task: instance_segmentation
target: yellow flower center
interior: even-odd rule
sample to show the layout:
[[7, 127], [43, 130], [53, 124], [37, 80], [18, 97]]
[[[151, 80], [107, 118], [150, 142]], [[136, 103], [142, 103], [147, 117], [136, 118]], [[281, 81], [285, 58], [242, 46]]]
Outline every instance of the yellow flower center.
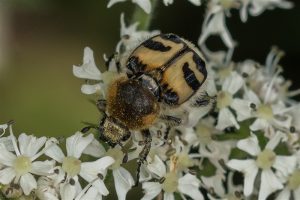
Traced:
[[272, 119], [274, 115], [273, 116], [273, 111], [270, 105], [260, 105], [257, 110], [258, 117], [264, 119], [268, 120]]
[[209, 144], [212, 140], [212, 129], [210, 127], [206, 126], [203, 124], [198, 124], [196, 127], [196, 133], [198, 136], [200, 142], [201, 140], [201, 143], [205, 144]]
[[73, 177], [78, 174], [80, 173], [81, 167], [81, 161], [74, 157], [72, 156], [68, 156], [70, 157], [65, 157], [62, 163], [62, 168], [69, 176]]
[[18, 175], [23, 175], [31, 171], [32, 167], [32, 164], [30, 158], [26, 156], [18, 156], [14, 161], [13, 163], [13, 167], [15, 171], [17, 174]]
[[217, 98], [217, 107], [220, 109], [227, 107], [232, 103], [232, 95], [229, 93], [225, 91], [220, 91]]
[[273, 151], [269, 149], [266, 149], [260, 153], [257, 157], [256, 162], [257, 166], [262, 169], [268, 169], [272, 166], [275, 161], [276, 155]]
[[119, 168], [123, 161], [124, 154], [120, 149], [114, 148], [112, 148], [107, 151], [106, 156], [108, 156], [112, 157], [115, 161], [110, 167], [110, 169], [115, 169]]
[[289, 189], [293, 190], [297, 190], [295, 189], [299, 188], [300, 184], [300, 171], [299, 169], [295, 171], [291, 174], [291, 175], [288, 180], [288, 185], [287, 185]]
[[176, 191], [178, 186], [178, 180], [177, 176], [175, 172], [170, 172], [165, 175], [165, 179], [163, 183], [162, 184], [162, 188], [165, 192], [172, 193]]
[[189, 167], [193, 166], [194, 164], [193, 160], [191, 159], [190, 158], [187, 153], [181, 153], [175, 157], [177, 157], [176, 161], [177, 159], [176, 165], [177, 163], [176, 169], [179, 171], [181, 171], [188, 168]]

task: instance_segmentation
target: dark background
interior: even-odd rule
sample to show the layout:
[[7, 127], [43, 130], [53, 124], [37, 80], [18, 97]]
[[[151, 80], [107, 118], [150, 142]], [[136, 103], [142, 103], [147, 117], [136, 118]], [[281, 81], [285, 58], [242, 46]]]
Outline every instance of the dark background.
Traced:
[[[35, 0], [11, 0], [0, 3], [0, 114], [0, 124], [12, 119], [16, 120], [15, 129], [16, 134], [23, 132], [30, 134], [55, 136], [60, 135], [68, 136], [83, 127], [82, 121], [97, 122], [99, 114], [93, 105], [88, 101], [88, 97], [80, 93], [80, 87], [83, 81], [74, 77], [72, 73], [72, 64], [81, 65], [84, 47], [89, 46], [94, 50], [96, 62], [100, 69], [104, 67], [102, 57], [103, 53], [112, 54], [119, 39], [120, 13], [124, 12], [128, 23], [135, 5], [129, 1], [117, 4], [108, 10], [106, 6], [108, 1], [104, 0], [74, 1], [48, 0], [41, 1]], [[293, 89], [299, 88], [300, 84], [298, 76], [300, 57], [300, 15], [300, 7], [296, 4], [292, 10], [276, 9], [272, 11], [266, 11], [258, 17], [249, 17], [248, 23], [241, 23], [238, 11], [232, 11], [232, 16], [227, 19], [228, 27], [233, 37], [239, 44], [234, 53], [234, 61], [240, 61], [251, 58], [263, 63], [271, 47], [275, 45], [285, 51], [287, 55], [279, 62], [284, 68], [284, 76], [294, 81]], [[200, 34], [204, 13], [204, 7], [195, 7], [187, 1], [175, 0], [174, 4], [167, 7], [158, 4], [151, 29], [159, 29], [163, 32], [172, 32], [182, 36], [187, 39], [196, 43]], [[214, 49], [223, 48], [221, 40], [217, 38], [213, 38], [208, 41]]]

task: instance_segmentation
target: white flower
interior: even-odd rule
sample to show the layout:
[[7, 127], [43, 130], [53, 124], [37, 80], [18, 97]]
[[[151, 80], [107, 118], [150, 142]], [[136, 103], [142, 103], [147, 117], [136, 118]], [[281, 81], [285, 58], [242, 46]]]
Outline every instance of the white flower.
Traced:
[[[150, 14], [151, 10], [151, 1], [149, 0], [132, 0], [133, 3], [135, 3], [139, 6], [148, 14]], [[110, 0], [107, 6], [107, 8], [109, 8], [113, 5], [120, 2], [124, 2], [127, 0]]]
[[52, 175], [46, 176], [42, 176], [38, 178], [37, 184], [38, 186], [36, 192], [37, 197], [42, 200], [58, 200], [60, 199], [59, 192], [60, 186], [62, 183], [64, 179], [64, 174], [65, 174], [61, 168], [62, 167], [57, 167], [53, 169], [53, 173], [50, 174]]
[[134, 180], [130, 173], [125, 168], [121, 167], [122, 161], [123, 163], [124, 153], [119, 148], [115, 147], [108, 150], [106, 153], [107, 156], [110, 156], [115, 159], [115, 163], [109, 168], [113, 170], [113, 172], [114, 182], [116, 190], [117, 195], [119, 200], [125, 200], [126, 198], [127, 192], [131, 189], [134, 184]]
[[253, 134], [248, 138], [238, 141], [237, 147], [255, 157], [255, 159], [238, 160], [234, 159], [229, 161], [227, 165], [231, 168], [241, 172], [244, 174], [244, 194], [247, 196], [251, 195], [255, 186], [254, 182], [259, 170], [262, 170], [261, 174], [258, 199], [263, 200], [267, 198], [271, 193], [275, 191], [284, 188], [278, 177], [274, 174], [273, 169], [276, 169], [276, 173], [286, 174], [284, 175], [290, 174], [295, 167], [296, 163], [296, 156], [280, 156], [275, 154], [274, 150], [275, 148], [283, 137], [282, 133], [278, 132], [274, 137], [269, 140], [269, 141], [262, 152], [259, 146], [257, 137]]
[[[85, 47], [84, 50], [83, 63], [81, 66], [77, 66], [73, 65], [73, 73], [76, 77], [90, 80], [94, 80], [98, 81], [102, 80], [102, 75], [100, 71], [97, 67], [94, 60], [93, 52], [89, 47]], [[102, 91], [102, 95], [104, 96], [104, 89], [103, 83], [99, 82], [100, 83], [92, 84], [94, 85], [86, 84], [82, 85], [81, 89], [82, 93], [87, 94], [94, 94], [94, 93]]]
[[106, 174], [106, 169], [114, 162], [113, 158], [107, 156], [91, 162], [81, 162], [80, 158], [84, 150], [91, 144], [94, 139], [94, 135], [90, 134], [84, 138], [82, 133], [78, 132], [72, 136], [66, 139], [67, 156], [65, 156], [61, 149], [57, 145], [53, 146], [46, 151], [46, 155], [54, 159], [58, 162], [62, 164], [62, 168], [66, 175], [66, 179], [65, 184], [62, 188], [61, 194], [65, 194], [68, 195], [68, 198], [73, 198], [80, 192], [81, 188], [80, 184], [78, 181], [78, 176], [82, 177], [82, 178], [88, 182], [93, 182], [93, 186], [95, 186], [101, 195], [108, 195], [109, 192], [104, 184], [103, 180]]
[[232, 96], [243, 86], [244, 82], [243, 78], [238, 74], [236, 72], [232, 72], [225, 80], [223, 84], [222, 85], [222, 90], [218, 92], [217, 101], [217, 107], [219, 110], [218, 120], [216, 128], [220, 130], [222, 130], [226, 128], [226, 127], [235, 126], [235, 128], [239, 129], [240, 127], [236, 120], [236, 118], [229, 108], [230, 107], [232, 106], [235, 98]]
[[[256, 118], [254, 122], [249, 126], [252, 131], [264, 130], [266, 134], [271, 134], [269, 137], [272, 136], [273, 131], [265, 131], [270, 128], [272, 129], [279, 128], [289, 130], [291, 126], [292, 116], [286, 113], [294, 108], [292, 107], [286, 108], [284, 104], [281, 102], [271, 104], [266, 102], [266, 103], [262, 102], [254, 92], [245, 88], [244, 93], [244, 100], [238, 99], [233, 103], [233, 107], [236, 111], [239, 121], [242, 121], [246, 119], [252, 118]], [[266, 96], [269, 94], [265, 94]]]
[[130, 51], [132, 50], [144, 40], [147, 39], [152, 36], [156, 35], [160, 33], [161, 32], [157, 30], [151, 31], [136, 30], [139, 24], [140, 23], [136, 22], [132, 24], [127, 26], [124, 19], [124, 13], [121, 13], [120, 18], [120, 23], [121, 27], [120, 36], [121, 39], [117, 45], [116, 50], [116, 52], [120, 53], [124, 53], [123, 52], [121, 49], [122, 45], [126, 46], [125, 47], [125, 53], [126, 51]]
[[101, 80], [101, 73], [97, 67], [94, 60], [93, 52], [89, 47], [85, 47], [84, 50], [83, 64], [81, 66], [77, 66], [73, 65], [73, 72], [76, 77], [81, 78], [95, 80]]
[[14, 153], [10, 152], [6, 149], [5, 145], [0, 144], [0, 162], [4, 167], [0, 171], [0, 182], [3, 184], [8, 184], [12, 182], [15, 184], [20, 184], [21, 187], [25, 195], [28, 195], [32, 190], [37, 188], [37, 182], [32, 174], [39, 175], [45, 175], [49, 174], [51, 169], [54, 167], [55, 161], [48, 161], [50, 160], [42, 161], [34, 161], [39, 157], [44, 154], [45, 148], [41, 149], [44, 145], [46, 141], [46, 137], [37, 138], [33, 136], [29, 136], [23, 133], [19, 136], [18, 140], [18, 144], [13, 134], [11, 124], [9, 127], [10, 131], [10, 135], [14, 148]]
[[207, 39], [210, 35], [216, 35], [214, 34], [220, 35], [221, 38], [226, 46], [230, 49], [234, 48], [235, 45], [233, 40], [226, 26], [225, 21], [225, 14], [223, 8], [219, 5], [215, 5], [213, 4], [209, 6], [208, 11], [208, 12], [205, 17], [202, 28], [202, 32], [198, 41], [199, 46], [203, 46], [202, 45]]
[[[183, 176], [181, 176], [172, 170], [167, 173], [165, 164], [162, 162], [158, 156], [155, 156], [154, 161], [146, 167], [154, 174], [156, 178], [160, 180], [159, 182], [144, 182], [142, 186], [145, 191], [145, 194], [142, 200], [149, 200], [155, 198], [163, 189], [164, 193], [164, 199], [174, 199], [174, 192], [179, 191], [180, 195], [184, 194], [189, 196], [195, 200], [203, 200], [204, 198], [199, 190], [200, 182], [195, 176], [188, 173]], [[171, 170], [175, 163], [174, 163], [169, 166]]]

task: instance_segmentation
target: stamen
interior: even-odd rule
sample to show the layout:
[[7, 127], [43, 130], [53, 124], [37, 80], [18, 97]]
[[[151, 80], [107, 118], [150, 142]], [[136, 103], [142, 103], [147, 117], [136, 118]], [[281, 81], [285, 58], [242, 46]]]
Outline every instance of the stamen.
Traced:
[[269, 100], [271, 95], [271, 93], [275, 80], [282, 71], [281, 69], [278, 69], [272, 78], [267, 89], [266, 95], [265, 96], [264, 101], [265, 105]]
[[89, 190], [91, 186], [92, 188], [92, 184], [97, 180], [99, 179], [97, 178], [94, 179], [87, 185], [86, 186], [77, 196], [74, 200], [78, 200], [82, 198], [81, 197], [88, 191], [88, 188]]
[[50, 148], [59, 143], [58, 142], [55, 138], [50, 138], [48, 141], [52, 143], [50, 144], [42, 149], [42, 150], [33, 156], [31, 157], [31, 161], [33, 161], [42, 155]]
[[14, 135], [12, 130], [12, 126], [10, 123], [9, 127], [10, 135], [12, 142], [16, 155], [16, 156], [20, 156], [21, 154], [18, 148], [15, 136]]

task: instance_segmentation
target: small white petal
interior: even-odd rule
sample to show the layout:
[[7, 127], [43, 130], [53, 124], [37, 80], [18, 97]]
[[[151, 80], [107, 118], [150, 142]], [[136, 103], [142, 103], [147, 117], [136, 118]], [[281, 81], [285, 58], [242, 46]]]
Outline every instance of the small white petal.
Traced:
[[259, 98], [256, 94], [256, 93], [251, 90], [247, 89], [245, 90], [244, 99], [246, 99], [257, 105], [257, 106], [261, 104], [261, 102]]
[[103, 181], [98, 179], [99, 180], [96, 180], [93, 184], [93, 186], [97, 189], [98, 193], [99, 193], [104, 196], [106, 196], [110, 193], [109, 192]]
[[164, 194], [164, 198], [162, 199], [167, 200], [175, 200], [174, 194], [172, 193], [165, 192]]
[[83, 153], [89, 155], [90, 155], [94, 157], [101, 157], [106, 153], [105, 149], [100, 143], [98, 140], [94, 139], [84, 150]]
[[103, 91], [103, 88], [102, 88], [100, 83], [99, 83], [92, 85], [84, 84], [82, 85], [81, 90], [82, 93], [85, 94], [90, 95], [88, 94], [93, 94], [99, 91]]
[[269, 124], [265, 119], [261, 119], [259, 118], [255, 120], [250, 126], [250, 130], [255, 131], [262, 130], [266, 128], [266, 126], [267, 128]]
[[230, 106], [231, 107], [236, 111], [237, 116], [237, 120], [239, 121], [243, 121], [252, 117], [250, 105], [251, 103], [250, 101], [241, 99], [235, 98]]
[[151, 4], [150, 0], [132, 0], [132, 2], [137, 4], [148, 14], [150, 14], [151, 10]]
[[97, 67], [94, 60], [93, 52], [89, 47], [85, 47], [84, 52], [83, 65], [79, 66], [73, 66], [73, 73], [76, 77], [80, 78], [96, 80], [101, 80], [101, 73]]
[[76, 186], [72, 185], [68, 183], [67, 183], [63, 185], [62, 186], [60, 190], [61, 198], [63, 200], [74, 200], [74, 199], [76, 195]]
[[275, 200], [286, 200], [290, 199], [291, 191], [289, 189], [285, 188], [285, 189], [281, 191], [278, 195]]
[[200, 191], [199, 190], [200, 185], [200, 181], [194, 176], [190, 174], [187, 174], [180, 178], [179, 177], [178, 184], [178, 189], [180, 192], [189, 196], [193, 198], [191, 199], [198, 200], [202, 200], [204, 199]]
[[79, 132], [76, 132], [74, 135], [66, 139], [66, 143], [67, 155], [70, 156], [74, 156], [75, 158], [79, 158], [86, 147], [93, 141], [94, 137], [92, 134], [90, 134], [87, 136], [83, 137], [83, 134]]
[[110, 0], [108, 4], [107, 3], [107, 8], [109, 8], [115, 4], [120, 2], [124, 2], [127, 0]]
[[[97, 189], [93, 186], [91, 187], [90, 187], [86, 193], [79, 199], [82, 200], [90, 200], [94, 199], [98, 200], [102, 200], [102, 196], [100, 195], [99, 194]], [[77, 199], [78, 198], [74, 199], [77, 200]]]
[[32, 168], [30, 172], [37, 175], [44, 175], [48, 173], [53, 169], [55, 165], [55, 161], [53, 160], [48, 160], [44, 161], [40, 161], [32, 162]]
[[22, 175], [20, 179], [20, 185], [25, 195], [29, 195], [32, 190], [37, 188], [37, 183], [34, 177], [29, 173]]
[[127, 193], [131, 188], [134, 184], [134, 181], [130, 173], [125, 169], [121, 167], [119, 169], [113, 170], [114, 181], [117, 195], [119, 200], [125, 200], [126, 198]]
[[146, 191], [144, 191], [145, 195], [144, 196], [141, 200], [151, 200], [157, 196], [161, 191], [162, 190], [161, 185], [157, 182], [146, 182], [142, 184], [142, 188]]
[[218, 120], [216, 128], [220, 130], [224, 130], [226, 128], [231, 126], [235, 126], [235, 128], [239, 129], [240, 127], [236, 120], [234, 115], [232, 113], [228, 108], [224, 108], [219, 111]]
[[263, 170], [261, 176], [261, 182], [259, 191], [259, 195], [258, 199], [261, 200], [265, 200], [269, 195], [275, 191], [283, 188], [283, 186], [282, 184], [272, 171], [273, 170], [269, 169], [267, 170]]
[[[105, 156], [95, 161], [89, 162], [85, 162], [81, 164], [81, 171], [84, 170], [84, 171], [92, 176], [97, 176], [97, 174], [101, 173], [103, 174], [109, 166], [113, 164], [115, 161], [112, 157], [108, 156]], [[84, 172], [79, 172], [82, 173]]]
[[213, 188], [215, 193], [219, 196], [224, 196], [225, 192], [225, 187], [224, 189], [223, 180], [226, 178], [224, 177], [220, 177], [221, 176], [216, 173], [216, 175], [208, 177], [206, 177], [202, 176], [201, 179], [203, 183], [206, 187]]
[[201, 4], [201, 0], [189, 0], [190, 2], [196, 6], [200, 6]]
[[234, 94], [242, 87], [244, 83], [244, 79], [236, 72], [232, 72], [230, 76], [226, 78], [222, 86], [222, 90], [225, 91], [226, 91], [233, 95]]
[[254, 156], [258, 155], [261, 151], [260, 146], [259, 148], [258, 140], [256, 136], [257, 135], [252, 134], [251, 137], [241, 140], [237, 143], [237, 147], [242, 150], [248, 153], [253, 156]]
[[9, 136], [7, 137], [1, 137], [0, 140], [0, 144], [3, 144], [5, 146], [6, 150], [10, 151], [10, 152], [14, 151], [14, 149], [12, 141], [10, 137]]
[[60, 163], [62, 163], [65, 156], [64, 154], [58, 145], [54, 144], [46, 143], [46, 148], [49, 145], [53, 145], [50, 147], [45, 151], [45, 155], [46, 155]]
[[29, 135], [29, 136], [24, 133], [23, 133], [18, 137], [20, 153], [29, 157], [33, 157], [42, 147], [45, 143], [47, 139], [44, 137], [38, 138], [31, 135]]
[[292, 125], [292, 120], [293, 120], [291, 116], [287, 115], [285, 115], [281, 117], [284, 117], [284, 119], [278, 119], [275, 117], [272, 121], [272, 125], [276, 127], [281, 127], [289, 129]]
[[252, 193], [254, 186], [254, 181], [256, 176], [258, 172], [258, 168], [254, 160], [237, 160], [233, 159], [235, 160], [230, 160], [227, 164], [230, 168], [234, 169], [243, 173], [244, 175], [244, 193], [247, 197], [248, 196]]
[[272, 137], [266, 145], [265, 148], [267, 149], [274, 150], [275, 148], [279, 143], [283, 138], [284, 140], [285, 134], [282, 134], [284, 133], [277, 131], [279, 132], [276, 132], [275, 136]]
[[0, 170], [0, 183], [5, 184], [7, 184], [11, 182], [16, 175], [16, 174], [13, 168], [9, 167], [7, 168], [3, 168], [5, 169]]
[[4, 145], [5, 144], [0, 143], [0, 164], [2, 164], [6, 166], [11, 166], [13, 165], [13, 161], [16, 159], [16, 155], [8, 151], [7, 150]]
[[274, 161], [273, 167], [276, 169], [286, 177], [293, 172], [295, 168], [297, 163], [297, 159], [296, 156], [276, 156], [275, 163]]
[[162, 160], [156, 155], [155, 154], [153, 161], [147, 165], [148, 169], [153, 173], [157, 175], [158, 177], [162, 177], [165, 176], [166, 172], [166, 167]]

